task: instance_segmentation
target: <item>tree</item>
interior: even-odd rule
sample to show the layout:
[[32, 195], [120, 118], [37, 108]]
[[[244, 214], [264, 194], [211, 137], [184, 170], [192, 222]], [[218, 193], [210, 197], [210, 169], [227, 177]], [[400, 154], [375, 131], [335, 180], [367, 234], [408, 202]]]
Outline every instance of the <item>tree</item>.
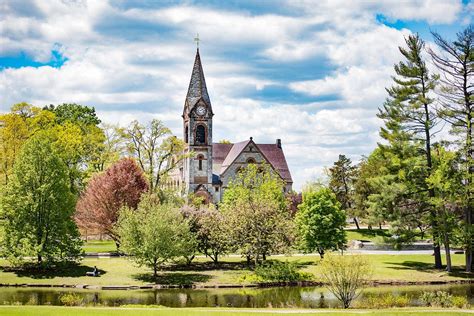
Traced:
[[322, 279], [329, 291], [335, 295], [337, 299], [341, 302], [344, 308], [349, 308], [353, 300], [359, 296], [364, 285], [370, 278], [371, 274], [371, 268], [367, 261], [362, 256], [356, 255], [347, 256], [337, 255], [331, 255], [324, 259], [321, 264], [321, 273]]
[[0, 172], [1, 176], [0, 185], [9, 183], [9, 178], [12, 171], [14, 162], [22, 146], [28, 137], [28, 128], [26, 122], [18, 115], [11, 113], [0, 115]]
[[168, 203], [163, 204], [153, 195], [144, 195], [136, 210], [125, 207], [121, 210], [119, 219], [118, 230], [122, 243], [123, 250], [130, 255], [130, 259], [134, 261], [140, 266], [144, 265], [153, 269], [153, 275], [156, 280], [158, 269], [164, 264], [183, 256], [187, 256], [191, 245], [195, 244], [195, 240], [190, 232], [190, 228], [188, 222], [183, 216], [180, 211], [175, 205]]
[[473, 223], [474, 211], [474, 181], [473, 177], [474, 171], [473, 124], [474, 108], [474, 86], [473, 82], [474, 70], [474, 28], [472, 24], [463, 31], [457, 34], [456, 39], [452, 43], [446, 40], [437, 33], [432, 33], [441, 53], [429, 50], [434, 63], [442, 74], [441, 81], [442, 85], [438, 92], [441, 106], [439, 113], [441, 117], [451, 125], [451, 133], [456, 136], [456, 143], [462, 153], [462, 158], [464, 189], [463, 195], [464, 199], [464, 243], [467, 273], [473, 271], [474, 263], [473, 259], [474, 235]]
[[[394, 85], [387, 90], [389, 97], [380, 111], [378, 117], [384, 120], [387, 125], [392, 124], [392, 135], [388, 134], [389, 130], [382, 130], [381, 136], [389, 141], [389, 146], [380, 146], [387, 152], [391, 152], [390, 162], [399, 165], [399, 161], [405, 160], [397, 172], [403, 172], [404, 174], [393, 174], [395, 178], [394, 185], [399, 187], [401, 195], [394, 196], [395, 200], [390, 201], [386, 199], [389, 204], [396, 204], [394, 213], [402, 216], [391, 219], [399, 223], [407, 223], [405, 216], [413, 218], [419, 218], [420, 214], [412, 215], [419, 212], [428, 213], [433, 236], [437, 236], [439, 227], [436, 221], [436, 209], [430, 202], [434, 197], [435, 191], [428, 187], [427, 180], [432, 172], [432, 140], [437, 122], [437, 117], [432, 98], [430, 96], [436, 86], [437, 76], [430, 74], [422, 55], [424, 48], [424, 43], [418, 35], [411, 35], [405, 39], [406, 47], [398, 47], [405, 60], [393, 66], [397, 77], [393, 77]], [[439, 269], [442, 267], [440, 247], [437, 238], [434, 238], [434, 249], [435, 267]], [[409, 230], [405, 230], [410, 235], [415, 235]]]
[[81, 105], [73, 103], [69, 104], [64, 103], [60, 105], [55, 106], [51, 104], [43, 109], [45, 109], [55, 113], [58, 124], [62, 124], [68, 121], [75, 123], [82, 126], [98, 126], [101, 122], [97, 116], [95, 112], [95, 108]]
[[116, 242], [118, 248], [120, 244], [120, 236], [116, 230], [116, 225], [119, 215], [119, 211], [124, 205], [131, 209], [136, 209], [143, 193], [148, 190], [148, 183], [142, 171], [132, 158], [123, 158], [108, 168], [105, 172], [95, 175], [88, 184], [85, 190], [81, 195], [76, 207], [76, 213], [75, 218], [79, 226], [85, 229], [97, 229], [106, 234]]
[[197, 249], [206, 256], [212, 259], [215, 264], [217, 264], [220, 256], [227, 254], [231, 248], [231, 242], [229, 232], [229, 228], [226, 222], [226, 219], [222, 213], [214, 208], [212, 205], [206, 206], [201, 206], [197, 208], [188, 205], [182, 208], [182, 211], [185, 217], [189, 220], [191, 232], [195, 235], [197, 242]]
[[163, 125], [161, 121], [154, 119], [146, 126], [141, 125], [135, 120], [123, 131], [123, 135], [126, 141], [129, 152], [136, 159], [148, 178], [150, 191], [155, 192], [159, 189], [163, 179], [188, 155], [184, 153], [185, 144], [183, 141], [172, 135], [169, 129]]
[[353, 209], [354, 201], [354, 183], [356, 179], [357, 173], [357, 166], [352, 165], [352, 161], [344, 155], [339, 155], [339, 158], [329, 170], [328, 174], [330, 179], [329, 183], [329, 187], [335, 194], [338, 200], [341, 204], [342, 209], [345, 210], [346, 214], [352, 214], [355, 223], [358, 229], [360, 229], [359, 224], [357, 218]]
[[38, 264], [78, 260], [82, 252], [81, 247], [82, 243], [76, 226], [72, 218], [74, 211], [75, 198], [70, 191], [66, 167], [52, 147], [51, 141], [48, 137], [41, 134], [37, 134], [26, 142], [16, 160], [11, 179], [6, 186], [1, 201], [1, 210], [5, 218], [5, 235], [2, 247], [5, 256], [15, 263], [21, 263], [32, 257], [36, 258]]
[[438, 208], [439, 236], [439, 242], [444, 244], [446, 255], [446, 271], [451, 272], [452, 268], [450, 250], [452, 243], [456, 243], [461, 239], [462, 233], [460, 227], [463, 227], [462, 223], [463, 197], [464, 187], [462, 181], [462, 173], [459, 153], [447, 150], [439, 144], [433, 154], [434, 167], [434, 171], [428, 180], [431, 188], [437, 192], [433, 200], [433, 204]]
[[266, 165], [249, 164], [246, 168], [242, 168], [224, 192], [223, 200], [219, 206], [227, 221], [232, 242], [241, 254], [247, 258], [248, 264], [253, 259], [256, 264], [265, 259], [268, 255], [285, 251], [291, 246], [293, 239], [293, 224], [291, 220], [283, 190], [284, 184], [280, 177]]
[[322, 259], [326, 251], [344, 249], [346, 241], [344, 228], [346, 223], [346, 217], [344, 211], [340, 209], [340, 204], [335, 195], [330, 189], [322, 187], [317, 190], [310, 190], [303, 193], [303, 201], [296, 216], [296, 222], [301, 249], [307, 252], [313, 252], [316, 250], [320, 255]]

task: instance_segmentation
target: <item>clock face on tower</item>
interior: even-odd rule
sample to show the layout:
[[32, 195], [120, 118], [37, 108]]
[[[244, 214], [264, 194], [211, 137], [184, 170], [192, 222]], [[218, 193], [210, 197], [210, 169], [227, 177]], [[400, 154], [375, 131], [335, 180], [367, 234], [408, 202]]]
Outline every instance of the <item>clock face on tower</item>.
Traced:
[[203, 106], [201, 105], [197, 107], [196, 112], [198, 115], [203, 116], [206, 112], [206, 108]]

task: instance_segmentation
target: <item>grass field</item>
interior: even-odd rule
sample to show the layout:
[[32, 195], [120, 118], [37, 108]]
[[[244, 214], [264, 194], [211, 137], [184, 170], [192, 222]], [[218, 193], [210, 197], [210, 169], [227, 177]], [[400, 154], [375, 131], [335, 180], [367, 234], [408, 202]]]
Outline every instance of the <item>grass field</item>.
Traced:
[[[107, 285], [141, 285], [149, 283], [170, 284], [220, 285], [225, 284], [239, 284], [242, 276], [250, 271], [240, 257], [225, 257], [220, 265], [216, 267], [206, 258], [197, 258], [191, 266], [179, 265], [170, 267], [161, 272], [157, 280], [153, 280], [151, 270], [145, 267], [140, 268], [127, 259], [122, 257], [114, 258], [87, 258], [77, 267], [62, 270], [48, 271], [25, 271], [11, 270], [5, 260], [0, 260], [0, 283], [15, 284], [70, 284]], [[461, 272], [464, 259], [462, 254], [452, 256], [453, 264], [456, 268], [454, 272], [450, 274], [443, 271], [433, 269], [433, 257], [429, 255], [366, 255], [374, 270], [373, 280], [396, 281], [444, 281], [465, 279], [474, 277]], [[269, 259], [297, 261], [303, 271], [313, 273], [317, 282], [319, 273], [319, 256], [315, 255], [295, 256], [286, 257], [278, 256]], [[92, 270], [95, 265], [101, 272], [101, 277], [86, 277], [85, 273]]]
[[465, 311], [450, 309], [443, 310], [435, 309], [413, 309], [415, 308], [399, 309], [367, 310], [289, 310], [267, 309], [256, 310], [242, 309], [189, 309], [185, 308], [181, 309], [167, 308], [123, 308], [61, 307], [39, 306], [0, 306], [0, 315], [5, 316], [53, 316], [57, 315], [80, 316], [110, 316], [114, 315], [123, 316], [194, 316], [221, 315], [232, 316], [283, 315], [317, 315], [321, 316], [338, 315], [365, 315], [376, 316], [381, 315], [385, 316], [414, 315], [424, 316], [433, 315], [439, 316], [444, 315], [449, 315], [454, 316], [471, 314], [473, 310]]
[[102, 252], [100, 253], [107, 252], [116, 252], [117, 249], [114, 241], [110, 240], [91, 240], [86, 242], [85, 242], [82, 248], [86, 252], [95, 252], [97, 253]]

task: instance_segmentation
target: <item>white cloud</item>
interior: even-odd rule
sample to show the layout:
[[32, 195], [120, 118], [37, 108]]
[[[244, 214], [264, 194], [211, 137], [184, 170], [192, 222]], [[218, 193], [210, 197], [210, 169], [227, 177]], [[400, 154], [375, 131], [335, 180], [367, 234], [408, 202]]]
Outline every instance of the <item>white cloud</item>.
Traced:
[[[96, 107], [101, 120], [124, 125], [134, 119], [142, 121], [157, 118], [162, 120], [177, 134], [181, 134], [181, 113], [196, 49], [191, 39], [199, 32], [202, 42], [201, 54], [214, 112], [214, 138], [239, 141], [252, 136], [258, 142], [272, 142], [281, 137], [297, 190], [307, 181], [322, 176], [324, 166], [330, 165], [341, 152], [356, 160], [373, 149], [378, 138], [377, 131], [380, 124], [375, 115], [385, 96], [384, 87], [390, 84], [393, 63], [399, 59], [398, 46], [403, 44], [403, 36], [409, 34], [409, 30], [398, 30], [382, 25], [374, 19], [377, 12], [392, 20], [401, 19], [425, 20], [435, 23], [453, 22], [460, 10], [459, 2], [425, 1], [389, 2], [345, 1], [289, 1], [285, 6], [294, 9], [287, 15], [272, 13], [253, 14], [249, 12], [200, 6], [182, 5], [150, 9], [121, 9], [106, 1], [37, 1], [18, 7], [14, 1], [0, 5], [1, 22], [0, 56], [13, 56], [23, 51], [37, 62], [49, 62], [52, 49], [59, 49], [69, 60], [61, 67], [28, 67], [0, 70], [0, 111], [7, 111], [10, 105], [23, 101], [39, 105], [75, 102]], [[291, 96], [273, 102], [265, 97], [266, 89], [286, 86], [297, 96], [308, 96], [310, 100], [295, 102]], [[339, 96], [336, 100], [317, 101], [310, 97]]]

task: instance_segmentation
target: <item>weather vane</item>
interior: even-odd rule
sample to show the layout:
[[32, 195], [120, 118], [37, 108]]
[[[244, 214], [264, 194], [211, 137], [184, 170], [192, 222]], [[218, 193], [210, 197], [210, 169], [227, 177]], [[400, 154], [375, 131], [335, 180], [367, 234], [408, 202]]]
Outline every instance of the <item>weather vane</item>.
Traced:
[[199, 37], [199, 33], [197, 33], [196, 38], [195, 36], [194, 40], [196, 43], [198, 50], [199, 48], [199, 44], [200, 40]]

